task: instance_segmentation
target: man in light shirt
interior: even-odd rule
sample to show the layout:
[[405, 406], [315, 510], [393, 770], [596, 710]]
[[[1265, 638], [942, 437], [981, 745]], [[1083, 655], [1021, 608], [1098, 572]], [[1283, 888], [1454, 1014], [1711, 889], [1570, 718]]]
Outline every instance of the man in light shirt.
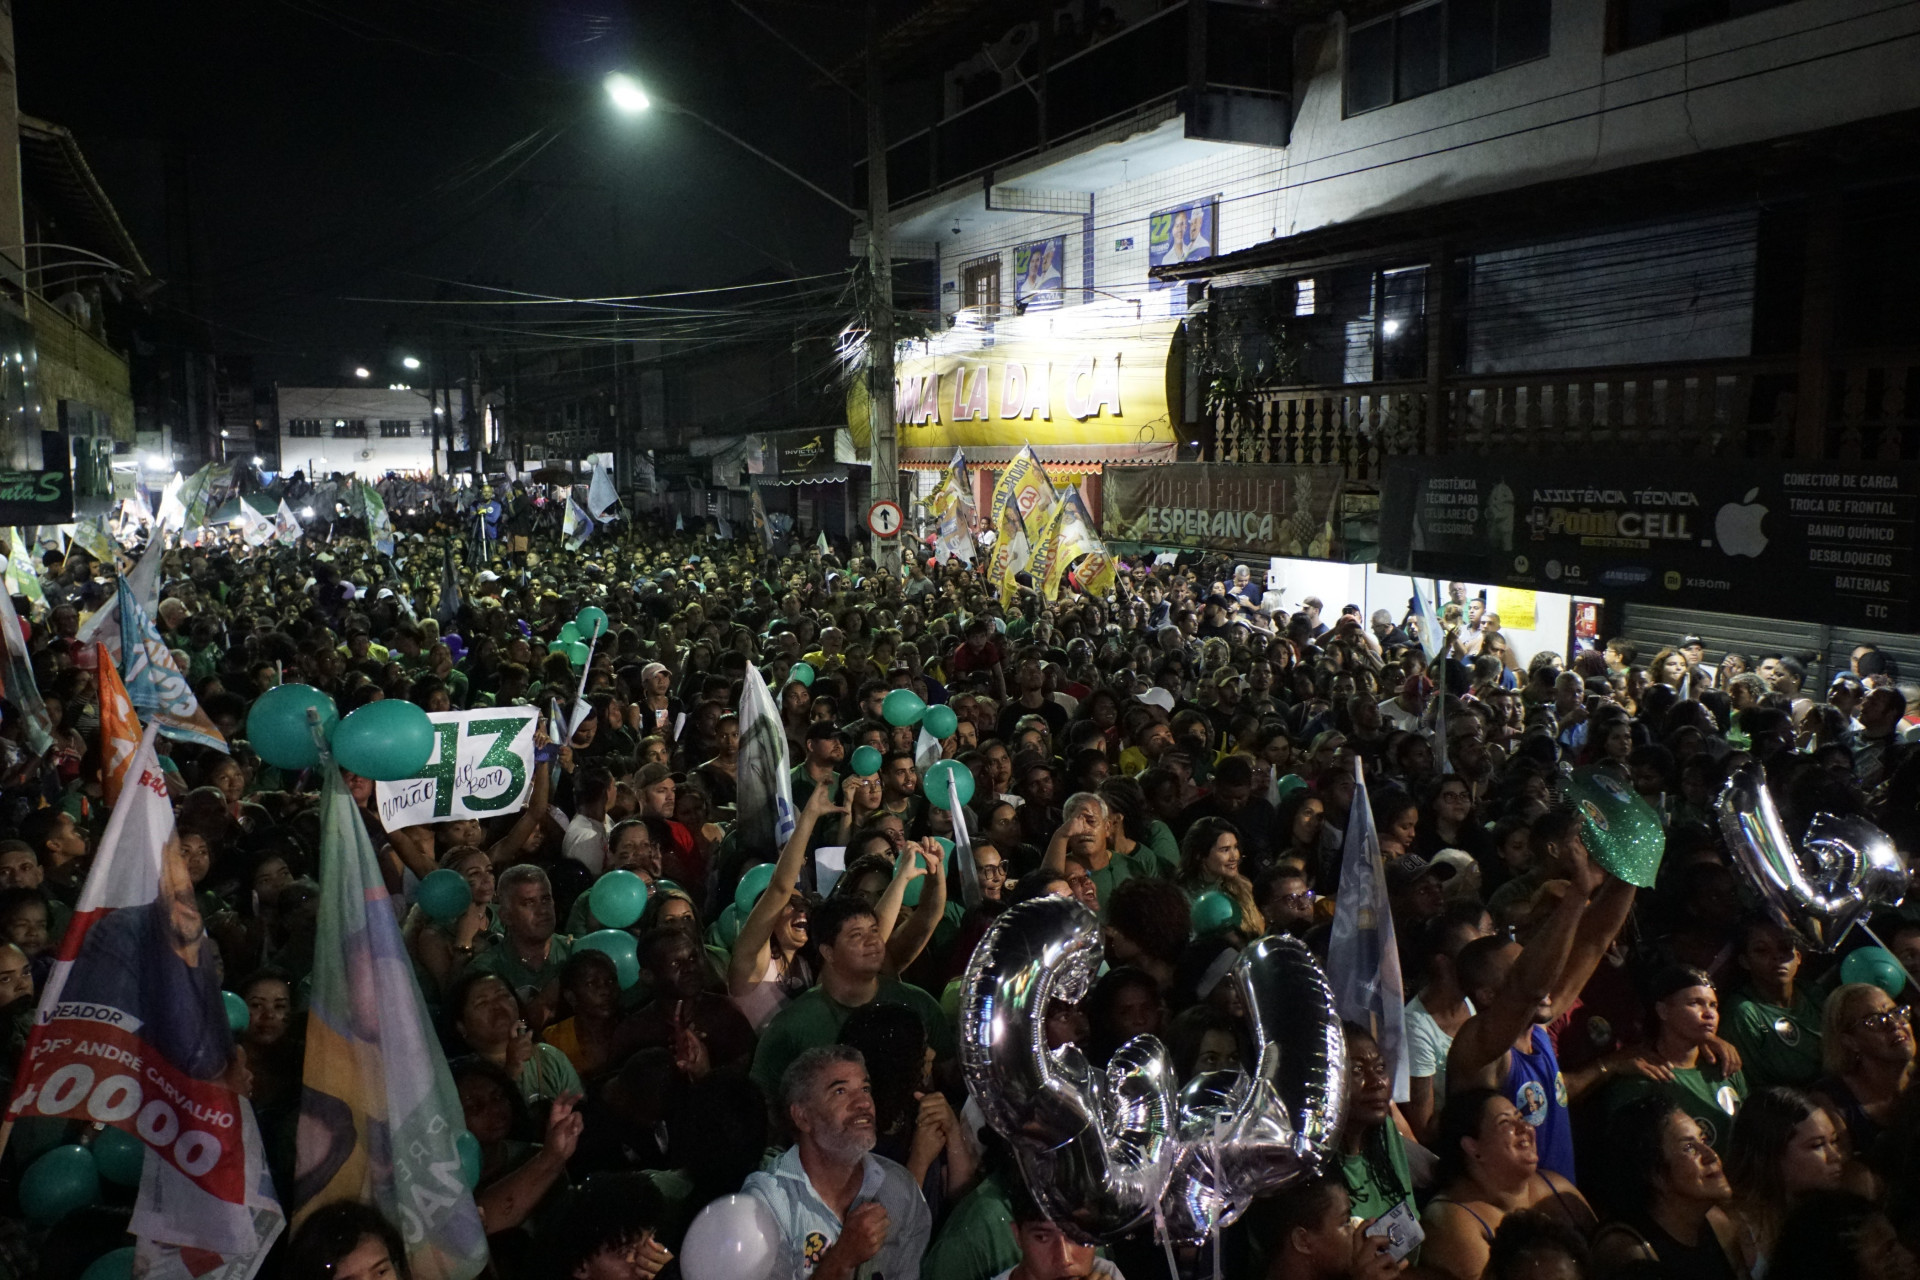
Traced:
[[774, 1274], [818, 1280], [852, 1280], [856, 1276], [885, 1280], [907, 1280], [918, 1275], [930, 1234], [931, 1214], [918, 1186], [904, 1167], [871, 1153], [877, 1139], [875, 1109], [862, 1054], [847, 1046], [831, 1045], [805, 1050], [781, 1077], [780, 1100], [799, 1139], [768, 1171], [749, 1176], [742, 1191], [765, 1202], [781, 1230], [781, 1262]]
[[575, 787], [577, 810], [563, 837], [562, 856], [581, 863], [597, 877], [605, 866], [608, 843], [607, 812], [613, 786], [612, 774], [602, 766], [588, 765], [580, 768]]

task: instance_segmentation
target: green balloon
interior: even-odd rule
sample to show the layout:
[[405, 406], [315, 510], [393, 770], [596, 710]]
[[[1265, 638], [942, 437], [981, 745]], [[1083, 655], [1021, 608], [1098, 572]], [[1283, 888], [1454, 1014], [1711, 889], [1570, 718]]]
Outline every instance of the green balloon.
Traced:
[[725, 949], [731, 949], [737, 939], [744, 920], [743, 915], [737, 904], [729, 904], [708, 931], [710, 940]]
[[365, 778], [390, 781], [417, 776], [433, 754], [436, 734], [426, 712], [412, 702], [396, 699], [384, 699], [361, 706], [339, 722], [332, 736], [333, 753], [340, 766]]
[[304, 684], [286, 684], [270, 689], [254, 702], [247, 716], [247, 739], [262, 759], [281, 769], [303, 769], [318, 766], [319, 758], [307, 714], [309, 708], [318, 709], [323, 736], [330, 738], [339, 716], [333, 700], [320, 690]]
[[99, 1132], [92, 1143], [91, 1150], [98, 1171], [107, 1181], [123, 1186], [137, 1186], [142, 1178], [146, 1146], [141, 1140], [117, 1128], [109, 1127]]
[[439, 868], [421, 880], [416, 895], [416, 901], [422, 910], [430, 919], [443, 924], [453, 922], [473, 903], [471, 885], [461, 873], [450, 868]]
[[1891, 997], [1897, 997], [1907, 984], [1907, 975], [1900, 963], [1891, 952], [1876, 946], [1858, 948], [1847, 955], [1841, 964], [1841, 978], [1844, 983], [1866, 983], [1879, 987]]
[[733, 904], [743, 917], [751, 912], [773, 877], [776, 866], [771, 863], [760, 863], [748, 869], [738, 883]]
[[569, 650], [573, 642], [565, 639], [556, 639], [548, 643], [547, 653], [564, 653]]
[[608, 616], [604, 609], [593, 605], [589, 605], [582, 608], [576, 617], [574, 624], [580, 637], [591, 639], [596, 639], [606, 634], [609, 624]]
[[35, 1160], [20, 1179], [17, 1198], [21, 1209], [30, 1221], [42, 1225], [54, 1223], [73, 1210], [91, 1205], [100, 1195], [99, 1173], [93, 1155], [77, 1143], [54, 1147]]
[[816, 677], [816, 673], [811, 664], [802, 661], [791, 664], [788, 680], [810, 688]]
[[243, 1035], [250, 1025], [250, 1010], [244, 998], [235, 991], [222, 991], [224, 1009], [230, 1030], [235, 1035]]
[[1217, 890], [1207, 890], [1198, 895], [1192, 904], [1191, 917], [1193, 936], [1203, 936], [1233, 928], [1238, 922], [1238, 908], [1231, 898]]
[[131, 1280], [136, 1251], [133, 1246], [125, 1246], [105, 1253], [88, 1265], [81, 1275], [81, 1280]]
[[622, 929], [604, 928], [579, 939], [575, 949], [595, 950], [606, 954], [614, 961], [621, 990], [629, 989], [638, 981], [640, 968], [637, 953], [637, 944], [632, 934]]
[[884, 757], [879, 750], [871, 746], [861, 746], [854, 751], [851, 758], [850, 765], [853, 775], [859, 777], [870, 777], [878, 773], [884, 762]]
[[589, 657], [589, 650], [587, 645], [578, 641], [574, 641], [568, 647], [567, 654], [570, 665], [577, 667], [585, 667]]
[[895, 689], [885, 695], [882, 705], [882, 716], [890, 725], [901, 727], [917, 723], [927, 709], [926, 704], [909, 689]]
[[471, 1132], [463, 1128], [455, 1136], [455, 1148], [460, 1164], [463, 1182], [469, 1190], [476, 1189], [483, 1169], [482, 1152], [478, 1141]]
[[969, 803], [975, 792], [976, 784], [971, 770], [957, 761], [943, 760], [930, 767], [924, 776], [923, 793], [931, 804], [942, 809], [948, 809], [953, 796], [949, 794], [948, 777], [953, 779], [953, 792], [962, 806]]
[[576, 622], [570, 621], [562, 625], [558, 633], [558, 639], [570, 643], [581, 640], [583, 633]]
[[950, 707], [943, 705], [927, 706], [921, 722], [922, 728], [934, 738], [942, 740], [952, 736], [957, 730], [958, 716]]
[[607, 928], [624, 930], [637, 922], [645, 908], [648, 897], [646, 881], [632, 871], [617, 869], [604, 874], [594, 883], [589, 895], [590, 906], [594, 919]]
[[930, 838], [942, 849], [944, 854], [950, 859], [955, 847], [954, 842], [950, 839], [936, 835]]

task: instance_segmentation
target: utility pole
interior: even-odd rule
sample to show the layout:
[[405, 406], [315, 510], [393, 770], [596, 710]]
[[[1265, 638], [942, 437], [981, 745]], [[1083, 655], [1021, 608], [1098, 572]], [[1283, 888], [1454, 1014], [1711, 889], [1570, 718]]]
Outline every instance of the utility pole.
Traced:
[[[869, 327], [869, 404], [871, 499], [900, 503], [898, 454], [895, 416], [894, 325], [887, 172], [887, 147], [882, 111], [883, 86], [878, 49], [879, 31], [878, 0], [867, 0], [865, 65], [866, 113], [868, 152], [867, 178], [868, 262], [873, 291]], [[871, 554], [884, 575], [897, 579], [901, 563], [900, 545], [903, 529], [893, 538], [872, 537]]]

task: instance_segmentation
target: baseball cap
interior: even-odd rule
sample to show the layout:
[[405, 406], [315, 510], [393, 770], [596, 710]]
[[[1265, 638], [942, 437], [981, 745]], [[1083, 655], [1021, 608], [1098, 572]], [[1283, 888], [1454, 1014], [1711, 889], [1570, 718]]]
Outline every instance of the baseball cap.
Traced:
[[1385, 866], [1387, 884], [1390, 893], [1401, 893], [1411, 888], [1422, 880], [1430, 877], [1441, 883], [1451, 879], [1457, 871], [1454, 866], [1439, 862], [1430, 862], [1416, 854], [1409, 854], [1387, 862]]
[[1135, 695], [1136, 700], [1145, 704], [1156, 707], [1168, 713], [1172, 712], [1174, 705], [1173, 695], [1167, 690], [1157, 686]]
[[1703, 639], [1696, 635], [1688, 635], [1683, 636], [1676, 647], [1684, 649], [1697, 646], [1705, 648], [1705, 643]]
[[1475, 867], [1476, 863], [1472, 855], [1464, 850], [1453, 848], [1447, 848], [1436, 853], [1431, 861], [1436, 871], [1446, 870], [1445, 878], [1450, 879], [1454, 875], [1463, 874]]

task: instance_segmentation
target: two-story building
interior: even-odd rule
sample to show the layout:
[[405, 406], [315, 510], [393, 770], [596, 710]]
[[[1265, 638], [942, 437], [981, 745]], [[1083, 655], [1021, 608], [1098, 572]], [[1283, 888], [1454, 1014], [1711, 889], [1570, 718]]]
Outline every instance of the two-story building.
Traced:
[[[1911, 631], [1920, 329], [1908, 300], [1920, 286], [1920, 253], [1903, 232], [1920, 190], [1920, 3], [1868, 0], [1426, 0], [1419, 4], [1193, 1], [1101, 7], [1092, 31], [1069, 5], [948, 69], [937, 123], [894, 141], [888, 161], [895, 238], [938, 263], [947, 330], [899, 357], [903, 458], [1046, 441], [1059, 462], [1108, 468], [1163, 458], [1213, 467], [1107, 485], [1107, 532], [1150, 544], [1268, 553], [1282, 533], [1313, 558], [1274, 566], [1284, 596], [1404, 612], [1411, 582], [1365, 561], [1376, 555], [1531, 613], [1516, 647], [1562, 651], [1585, 629], [1667, 643], [1692, 630], [1716, 646], [1829, 653], [1868, 633], [1920, 662]], [[1123, 423], [1086, 394], [1115, 331], [1167, 349], [1165, 418]], [[1051, 438], [1024, 406], [976, 399], [970, 363], [1004, 385], [993, 350], [1038, 342], [1055, 371]], [[1463, 544], [1439, 507], [1439, 484], [1481, 495], [1477, 518], [1520, 523], [1498, 555]], [[1811, 518], [1867, 484], [1898, 495], [1850, 523]], [[1761, 506], [1766, 549], [1715, 528], [1723, 509]], [[1233, 519], [1236, 503], [1280, 520]]]

